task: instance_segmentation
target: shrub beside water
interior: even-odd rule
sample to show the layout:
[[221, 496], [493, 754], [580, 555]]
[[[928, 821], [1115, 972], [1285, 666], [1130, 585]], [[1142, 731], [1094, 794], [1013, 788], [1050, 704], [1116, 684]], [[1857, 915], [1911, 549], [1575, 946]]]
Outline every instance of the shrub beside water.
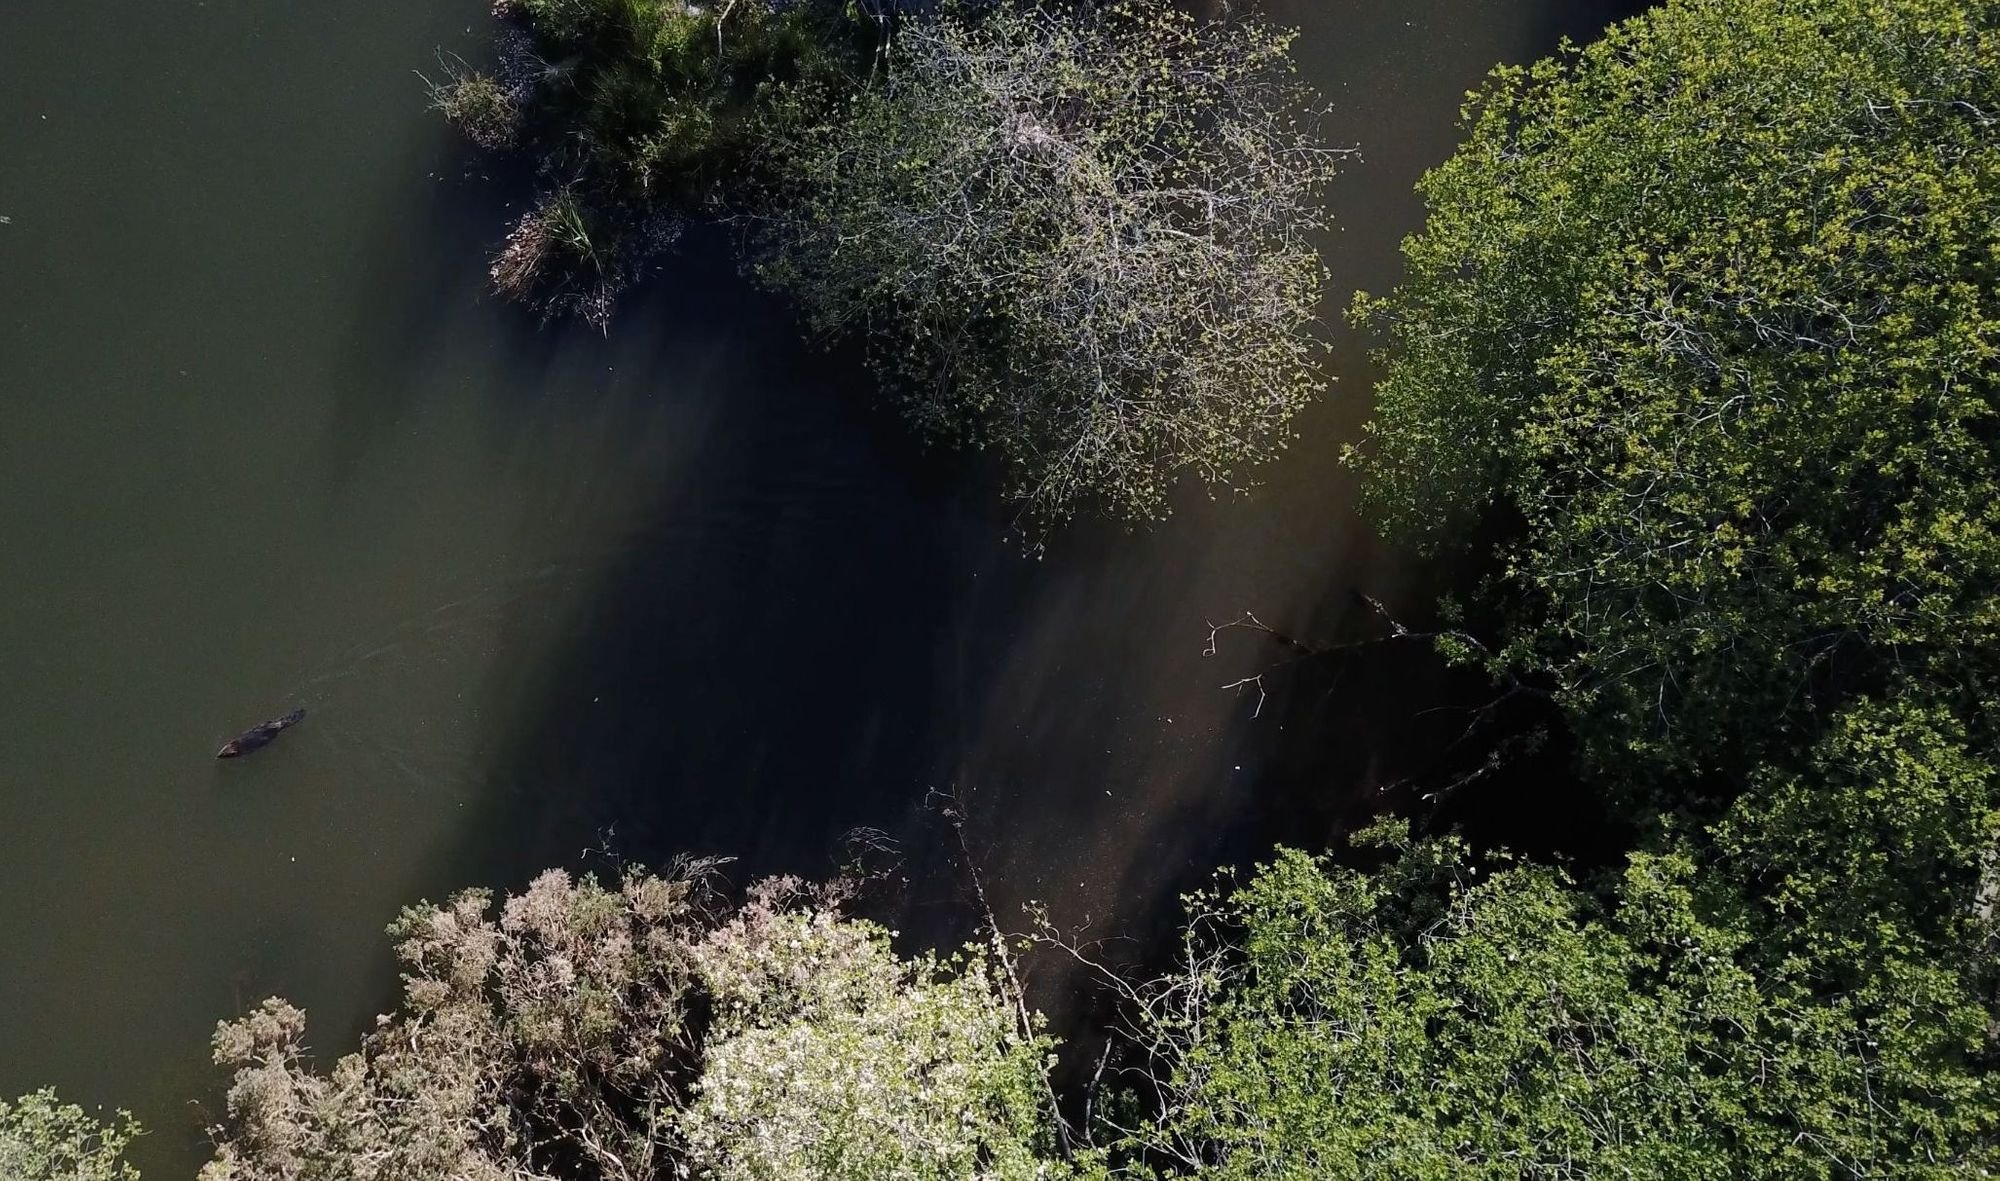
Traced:
[[126, 1147], [142, 1132], [127, 1112], [118, 1112], [108, 1120], [96, 1118], [77, 1106], [61, 1102], [53, 1090], [42, 1089], [9, 1103], [0, 1099], [0, 1179], [7, 1181], [138, 1181], [138, 1170], [121, 1159]]
[[1120, 3], [1075, 13], [1005, 3], [971, 16], [905, 22], [890, 42], [884, 70], [825, 125], [786, 124], [778, 136], [799, 191], [761, 220], [759, 275], [795, 297], [818, 333], [862, 338], [911, 422], [936, 440], [993, 447], [1008, 462], [1008, 494], [1044, 525], [1091, 506], [1123, 519], [1164, 515], [1171, 486], [1185, 475], [1212, 489], [1242, 485], [1251, 466], [1283, 448], [1292, 416], [1324, 387], [1323, 348], [1313, 323], [1325, 273], [1309, 236], [1326, 225], [1320, 198], [1341, 157], [1293, 119], [1309, 102], [1289, 59], [1290, 38], [1247, 20], [1203, 25], [1163, 4]]
[[392, 929], [405, 970], [403, 1002], [351, 1053], [321, 1073], [304, 1056], [305, 1014], [277, 998], [216, 1032], [215, 1060], [235, 1073], [204, 1181], [333, 1176], [502, 1179], [551, 1176], [649, 1181], [683, 1177], [777, 1181], [1027, 1181], [1071, 1175], [1055, 1150], [1043, 1065], [1051, 1043], [1019, 1019], [985, 952], [970, 948], [953, 957], [897, 956], [885, 929], [841, 914], [837, 896], [784, 878], [760, 883], [741, 906], [728, 906], [699, 871], [663, 877], [633, 873], [611, 888], [551, 870], [495, 911], [483, 890], [408, 909]]

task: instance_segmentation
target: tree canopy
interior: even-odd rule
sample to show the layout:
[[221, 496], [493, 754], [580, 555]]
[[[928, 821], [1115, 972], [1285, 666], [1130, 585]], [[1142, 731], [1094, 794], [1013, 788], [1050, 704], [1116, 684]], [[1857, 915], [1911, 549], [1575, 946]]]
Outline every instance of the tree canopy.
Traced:
[[0, 1099], [0, 1179], [7, 1181], [137, 1181], [138, 1171], [122, 1159], [124, 1150], [141, 1131], [129, 1114], [120, 1111], [108, 1120], [100, 1120], [77, 1106], [61, 1102], [53, 1090], [45, 1089], [21, 1097], [10, 1104]]
[[1828, 991], [1816, 977], [1826, 958], [1761, 924], [1754, 901], [1722, 890], [1685, 855], [1638, 854], [1606, 892], [1583, 889], [1552, 867], [1475, 857], [1455, 838], [1413, 842], [1392, 825], [1362, 835], [1391, 854], [1387, 864], [1370, 872], [1287, 851], [1244, 886], [1196, 896], [1183, 967], [1146, 988], [1130, 1036], [1161, 1106], [1124, 1129], [1124, 1150], [1178, 1163], [1176, 1174], [1213, 1179], [1339, 1178], [1738, 1178], [1965, 1177], [2000, 1167], [2000, 1104], [1985, 1045], [1987, 1012], [1950, 968], [1906, 960], [1885, 965], [1866, 986]]
[[[1261, 1086], [1282, 1132], [1227, 1114], [1207, 1144], [1278, 1177], [1267, 1143], [1326, 1144], [1331, 1175], [1449, 1175], [1454, 1154], [1495, 1175], [1957, 1176], [1996, 1168], [1994, 852], [2000, 831], [1994, 628], [2000, 621], [2000, 369], [2000, 5], [1942, 0], [1668, 0], [1586, 48], [1495, 74], [1466, 107], [1467, 142], [1425, 180], [1426, 227], [1406, 242], [1406, 282], [1356, 311], [1388, 332], [1376, 420], [1360, 453], [1373, 509], [1392, 534], [1435, 548], [1496, 517], [1500, 559], [1479, 600], [1488, 664], [1514, 684], [1549, 690], [1581, 745], [1581, 773], [1651, 823], [1620, 878], [1574, 884], [1552, 869], [1507, 863], [1474, 884], [1480, 863], [1449, 842], [1408, 846], [1378, 875], [1295, 859], [1219, 910], [1248, 954], [1216, 978], [1215, 1010], [1283, 1030], [1262, 1043], [1228, 1028], [1197, 1039], [1182, 1076], [1228, 1086], [1193, 1112], [1248, 1113]], [[1356, 1126], [1312, 1104], [1287, 1061], [1354, 1080]], [[1301, 942], [1346, 948], [1319, 959], [1288, 949]]]
[[1602, 41], [1526, 68], [1500, 69], [1467, 107], [1467, 142], [1424, 181], [1428, 222], [1406, 245], [1408, 279], [1389, 297], [1359, 304], [1390, 333], [1367, 467], [1376, 508], [1399, 534], [1438, 543], [1491, 503], [1520, 521], [1496, 588], [1508, 611], [1506, 665], [1548, 677], [1602, 766], [1630, 775], [1745, 768], [1771, 752], [1805, 748], [1847, 700], [1917, 693], [1932, 697], [1987, 742], [2000, 616], [2000, 383], [2000, 7], [1986, 0], [1674, 0], [1612, 30]]
[[1090, 503], [1128, 518], [1160, 515], [1168, 488], [1181, 473], [1226, 486], [1283, 445], [1289, 418], [1323, 386], [1314, 322], [1323, 269], [1309, 235], [1325, 224], [1318, 195], [1343, 154], [1320, 145], [1296, 120], [1305, 102], [1287, 55], [1290, 37], [1242, 20], [1204, 25], [1163, 4], [1118, 2], [1096, 10], [1052, 10], [1014, 2], [899, 26], [878, 84], [862, 88], [833, 121], [794, 129], [786, 137], [799, 192], [768, 215], [760, 274], [797, 298], [818, 331], [864, 335], [915, 424], [937, 439], [991, 445], [1008, 461], [1011, 494], [1034, 516], [1057, 520]]
[[993, 448], [1007, 463], [1010, 494], [1039, 525], [1093, 506], [1125, 519], [1161, 516], [1177, 478], [1234, 488], [1285, 444], [1289, 419], [1324, 383], [1315, 324], [1323, 270], [1310, 238], [1325, 223], [1319, 193], [1344, 154], [1314, 140], [1284, 34], [1246, 19], [1199, 22], [1162, 0], [1076, 5], [1007, 0], [687, 4], [686, 0], [504, 0], [500, 66], [488, 73], [450, 62], [436, 104], [478, 144], [527, 147], [545, 176], [542, 196], [517, 222], [491, 268], [497, 289], [552, 314], [575, 313], [600, 326], [689, 212], [748, 219], [758, 274], [794, 297], [821, 337], [860, 336], [906, 415], [931, 440]]

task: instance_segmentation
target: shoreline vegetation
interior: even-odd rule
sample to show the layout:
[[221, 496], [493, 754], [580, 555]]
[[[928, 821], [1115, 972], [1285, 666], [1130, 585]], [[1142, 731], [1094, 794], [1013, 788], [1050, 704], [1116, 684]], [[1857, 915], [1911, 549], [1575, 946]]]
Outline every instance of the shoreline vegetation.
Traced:
[[738, 228], [747, 272], [792, 299], [815, 339], [859, 341], [886, 395], [925, 441], [996, 451], [1029, 539], [1085, 509], [1136, 522], [1166, 515], [1169, 489], [1184, 477], [1216, 491], [1243, 487], [1249, 469], [1284, 449], [1292, 417], [1327, 384], [1315, 319], [1326, 275], [1311, 238], [1326, 227], [1320, 194], [1351, 152], [1318, 142], [1311, 96], [1295, 77], [1287, 35], [1248, 18], [1204, 23], [1153, 0], [1074, 5], [841, 3], [828, 0], [691, 5], [681, 0], [501, 0], [495, 10], [509, 23], [490, 71], [451, 61], [433, 102], [479, 146], [523, 151], [535, 162], [543, 191], [509, 234], [490, 271], [496, 290], [548, 316], [573, 315], [607, 329], [618, 296], [659, 260], [686, 218], [720, 219]]
[[[1186, 897], [1186, 927], [1150, 977], [1091, 970], [1111, 1000], [1095, 1068], [1065, 1073], [1011, 966], [1025, 950], [1090, 957], [1047, 927], [946, 952], [906, 954], [855, 909], [856, 883], [762, 882], [735, 900], [700, 862], [604, 885], [552, 871], [495, 910], [483, 891], [409, 909], [392, 929], [405, 969], [403, 998], [357, 1051], [321, 1071], [302, 1056], [303, 1013], [279, 999], [217, 1029], [216, 1062], [235, 1073], [205, 1181], [321, 1177], [595, 1181], [1018, 1178], [1956, 1178], [2000, 1173], [2000, 1164], [2000, 194], [2000, 2], [1954, 0], [1668, 0], [1589, 45], [1495, 73], [1467, 100], [1462, 147], [1423, 181], [1427, 221], [1406, 243], [1404, 284], [1354, 307], [1384, 346], [1375, 420], [1356, 450], [1372, 516], [1390, 537], [1433, 552], [1498, 535], [1495, 573], [1445, 606], [1440, 655], [1490, 674], [1497, 695], [1544, 701], [1539, 727], [1489, 734], [1490, 765], [1554, 739], [1634, 836], [1606, 870], [1588, 873], [1387, 818], [1330, 850], [1285, 850]], [[1295, 101], [1282, 37], [1248, 21], [1213, 28], [1136, 1], [1093, 8], [688, 7], [651, 0], [502, 0], [511, 22], [497, 72], [458, 71], [437, 101], [478, 142], [544, 153], [547, 195], [503, 247], [494, 281], [553, 310], [598, 316], [679, 216], [740, 216], [761, 279], [793, 294], [816, 332], [863, 335], [921, 431], [1007, 454], [1013, 495], [1046, 522], [1085, 504], [1147, 517], [1177, 472], [1225, 482], [1278, 441], [1313, 372], [1308, 313], [1324, 276], [1295, 230], [1340, 157], [1274, 113]], [[113, 1179], [129, 1123], [98, 1126], [44, 1094], [0, 1110], [0, 1158], [36, 1181]], [[1522, 811], [1541, 803], [1519, 778], [1473, 776], [1451, 790], [1518, 791]], [[1272, 322], [1231, 329], [1227, 312], [1256, 308]]]

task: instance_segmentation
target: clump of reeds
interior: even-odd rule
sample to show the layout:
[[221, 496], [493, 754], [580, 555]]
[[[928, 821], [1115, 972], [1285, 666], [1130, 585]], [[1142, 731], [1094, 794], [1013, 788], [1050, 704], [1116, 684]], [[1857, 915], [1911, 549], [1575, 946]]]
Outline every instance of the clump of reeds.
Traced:
[[432, 106], [479, 148], [499, 150], [514, 146], [518, 139], [524, 117], [525, 93], [521, 86], [504, 84], [490, 74], [470, 68], [457, 58], [440, 56], [445, 75], [444, 82], [430, 82]]
[[545, 273], [595, 262], [597, 256], [579, 204], [570, 189], [560, 189], [546, 195], [514, 224], [490, 268], [490, 275], [497, 291], [510, 298], [531, 301]]
[[[497, 293], [536, 308], [545, 319], [574, 315], [602, 331], [607, 329], [618, 295], [639, 280], [680, 235], [680, 219], [661, 212], [622, 210], [612, 219], [593, 216], [571, 187], [548, 192], [516, 222], [488, 270]], [[593, 230], [593, 222], [631, 226], [612, 235], [600, 235]]]

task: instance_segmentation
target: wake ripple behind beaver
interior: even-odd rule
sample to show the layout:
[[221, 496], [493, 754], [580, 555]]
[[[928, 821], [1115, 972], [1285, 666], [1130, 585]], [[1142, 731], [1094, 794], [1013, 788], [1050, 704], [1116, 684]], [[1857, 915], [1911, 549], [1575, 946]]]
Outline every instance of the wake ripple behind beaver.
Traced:
[[223, 745], [217, 752], [216, 758], [232, 758], [251, 753], [269, 744], [280, 732], [302, 720], [306, 710], [299, 708], [284, 716], [266, 721], [246, 731]]

